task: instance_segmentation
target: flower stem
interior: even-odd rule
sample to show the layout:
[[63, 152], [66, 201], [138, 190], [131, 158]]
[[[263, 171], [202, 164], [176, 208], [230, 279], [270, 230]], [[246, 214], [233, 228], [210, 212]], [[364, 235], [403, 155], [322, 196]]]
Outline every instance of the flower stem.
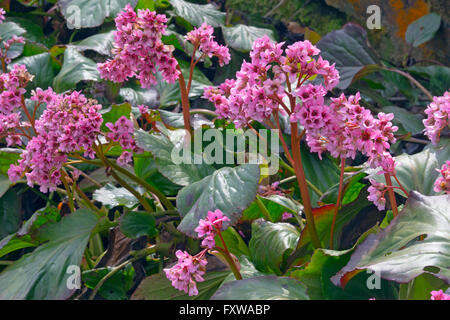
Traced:
[[396, 217], [398, 214], [398, 209], [397, 205], [394, 191], [392, 187], [392, 183], [391, 178], [389, 173], [385, 173], [384, 175], [386, 180], [386, 184], [389, 188], [388, 189], [389, 202], [390, 201], [394, 217]]
[[[292, 122], [291, 125], [291, 140], [292, 154], [294, 162], [294, 167], [295, 173], [297, 177], [298, 182], [305, 214], [309, 232], [313, 246], [317, 249], [322, 247], [316, 230], [314, 218], [308, 189], [305, 175], [302, 163], [300, 148], [300, 140], [298, 134], [298, 126], [296, 122]], [[300, 243], [299, 240], [297, 247]]]
[[268, 221], [272, 222], [272, 217], [271, 219], [270, 213], [264, 204], [261, 200], [260, 196], [257, 195], [256, 198], [256, 203], [263, 214], [265, 219]]
[[179, 85], [181, 94], [182, 114], [183, 112], [184, 127], [190, 134], [191, 132], [190, 119], [190, 108], [189, 101], [188, 92], [186, 88], [186, 83], [181, 69], [179, 65], [177, 67], [180, 73], [178, 80], [179, 80]]
[[337, 202], [334, 209], [334, 214], [332, 223], [331, 227], [330, 238], [330, 249], [333, 249], [334, 233], [335, 226], [337, 215], [341, 205], [343, 189], [343, 180], [345, 168], [345, 158], [342, 158], [341, 161], [340, 179], [339, 184], [339, 188]]

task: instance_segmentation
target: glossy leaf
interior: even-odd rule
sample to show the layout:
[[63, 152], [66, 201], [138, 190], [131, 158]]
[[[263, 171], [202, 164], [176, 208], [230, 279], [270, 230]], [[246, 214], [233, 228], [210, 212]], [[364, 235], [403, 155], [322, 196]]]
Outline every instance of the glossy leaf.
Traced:
[[77, 266], [80, 265], [83, 253], [87, 244], [92, 229], [96, 226], [98, 219], [93, 213], [85, 209], [81, 209], [62, 219], [61, 222], [47, 227], [39, 233], [39, 239], [42, 241], [48, 241], [31, 253], [25, 255], [4, 270], [0, 275], [0, 286], [2, 290], [0, 293], [0, 299], [10, 300], [15, 299], [66, 299], [72, 295], [75, 289], [68, 289], [67, 283], [68, 279], [71, 274], [67, 272], [69, 266], [73, 265]]
[[111, 209], [117, 206], [124, 206], [130, 208], [136, 206], [139, 202], [131, 192], [126, 189], [122, 187], [116, 187], [112, 184], [108, 183], [103, 187], [95, 191], [93, 195], [93, 200], [97, 201], [102, 203], [106, 208]]
[[222, 27], [222, 31], [224, 36], [225, 43], [230, 47], [236, 50], [247, 52], [251, 50], [254, 42], [257, 38], [260, 38], [266, 35], [274, 41], [275, 41], [275, 37], [273, 31], [269, 29], [261, 28], [239, 24], [231, 27]]
[[104, 55], [108, 56], [112, 55], [111, 51], [114, 47], [113, 42], [114, 44], [114, 31], [108, 31], [110, 32], [96, 34], [80, 41], [70, 46], [75, 48], [78, 50], [83, 51], [88, 50], [92, 50]]
[[232, 168], [226, 167], [216, 171], [211, 175], [201, 180], [183, 188], [178, 194], [177, 199], [177, 207], [183, 219], [178, 227], [179, 230], [188, 235], [193, 237], [197, 236], [194, 230], [198, 225], [200, 219], [204, 219], [210, 209], [212, 211], [219, 209], [231, 220], [224, 223], [224, 229], [229, 226], [237, 222], [240, 218], [243, 210], [247, 208], [254, 199], [256, 195], [260, 172], [258, 165], [245, 164]]
[[61, 92], [72, 89], [75, 87], [78, 82], [91, 80], [92, 81], [99, 81], [99, 74], [96, 63], [90, 59], [85, 57], [73, 48], [67, 48], [64, 53], [64, 62], [60, 71], [58, 75], [54, 78], [53, 85], [56, 92]]
[[16, 192], [12, 188], [4, 194], [4, 195], [0, 197], [0, 238], [3, 238], [10, 234], [14, 233], [19, 229], [21, 221], [21, 217], [20, 208], [19, 198]]
[[295, 227], [287, 223], [273, 223], [260, 219], [252, 222], [252, 237], [249, 244], [249, 247], [251, 255], [251, 260], [260, 271], [270, 273], [281, 275], [281, 268], [284, 261], [296, 246], [300, 234]]
[[[333, 283], [343, 287], [356, 271], [367, 269], [377, 272], [383, 279], [404, 283], [408, 282], [422, 274], [429, 273], [441, 279], [450, 285], [450, 272], [448, 268], [450, 261], [450, 213], [448, 209], [450, 205], [450, 198], [445, 195], [428, 197], [412, 191], [403, 210], [391, 222], [383, 231], [375, 235], [369, 235], [363, 243], [358, 246], [347, 265], [343, 268], [331, 279]], [[425, 236], [424, 240], [419, 240], [421, 235]]]
[[212, 300], [309, 300], [305, 286], [296, 280], [291, 278], [271, 276], [260, 276], [226, 283], [213, 295]]
[[147, 236], [151, 237], [157, 234], [157, 231], [155, 227], [155, 219], [150, 213], [144, 212], [135, 211], [131, 211], [122, 215], [120, 222], [120, 229], [124, 235], [130, 238], [137, 238], [143, 236]]
[[418, 47], [420, 45], [432, 39], [439, 28], [441, 23], [441, 18], [438, 14], [434, 13], [430, 13], [418, 19], [410, 24], [407, 29], [405, 34], [405, 38], [406, 42], [414, 47]]
[[[2, 41], [6, 41], [10, 39], [14, 36], [23, 36], [27, 31], [18, 24], [14, 22], [5, 22], [0, 25], [0, 37]], [[6, 55], [11, 59], [19, 57], [22, 53], [24, 48], [24, 44], [20, 43], [16, 43], [11, 46]]]
[[174, 9], [175, 14], [183, 18], [189, 22], [193, 25], [198, 27], [204, 22], [214, 27], [218, 27], [225, 24], [225, 18], [226, 14], [222, 12], [217, 10], [215, 6], [211, 4], [201, 5], [189, 2], [182, 0], [169, 0]]
[[336, 86], [340, 89], [345, 89], [358, 77], [378, 70], [377, 65], [377, 60], [367, 44], [367, 33], [361, 26], [351, 23], [347, 23], [342, 29], [331, 32], [324, 36], [316, 45], [321, 51], [322, 57], [332, 63], [336, 63], [336, 67], [340, 74], [340, 83]]
[[50, 54], [46, 52], [47, 53], [43, 53], [31, 56], [23, 57], [16, 60], [10, 66], [17, 64], [21, 65], [22, 64], [26, 66], [28, 72], [34, 76], [33, 81], [26, 87], [29, 89], [34, 89], [37, 87], [44, 88], [48, 88], [53, 83], [54, 73], [53, 69], [51, 65], [51, 59]]

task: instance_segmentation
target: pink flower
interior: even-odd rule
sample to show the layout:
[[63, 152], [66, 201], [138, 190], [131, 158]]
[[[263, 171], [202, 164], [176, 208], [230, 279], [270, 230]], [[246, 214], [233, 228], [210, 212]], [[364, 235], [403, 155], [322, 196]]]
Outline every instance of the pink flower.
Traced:
[[141, 152], [141, 149], [137, 146], [133, 136], [134, 132], [134, 127], [132, 121], [122, 115], [115, 123], [106, 123], [105, 126], [111, 131], [105, 136], [109, 139], [120, 144], [121, 147], [125, 150], [122, 154], [117, 160], [120, 165], [129, 164], [132, 160], [132, 152], [126, 151], [127, 149], [136, 152]]
[[369, 179], [371, 186], [368, 188], [369, 196], [367, 197], [369, 201], [373, 202], [381, 212], [383, 210], [385, 209], [386, 201], [384, 194], [386, 190], [386, 186], [382, 183], [378, 182], [377, 181], [373, 179]]
[[427, 119], [423, 120], [425, 127], [425, 133], [429, 138], [434, 145], [438, 144], [440, 140], [440, 135], [442, 131], [450, 126], [450, 92], [446, 91], [443, 96], [437, 97], [433, 97], [433, 101], [427, 107], [425, 111], [427, 115]]
[[172, 55], [174, 47], [163, 44], [161, 37], [165, 33], [167, 20], [166, 16], [149, 10], [138, 10], [137, 15], [132, 7], [128, 4], [123, 11], [119, 13], [115, 20], [117, 30], [114, 32], [115, 46], [113, 52], [115, 56], [113, 60], [98, 64], [98, 67], [101, 77], [112, 81], [121, 83], [127, 80], [131, 77], [136, 76], [140, 81], [143, 88], [148, 88], [157, 82], [155, 75], [158, 69], [161, 73], [164, 80], [171, 83], [175, 82], [178, 78], [180, 73], [177, 69], [178, 64], [176, 60]]
[[231, 58], [229, 50], [226, 46], [219, 45], [214, 39], [212, 26], [208, 25], [207, 23], [203, 23], [199, 28], [195, 28], [186, 35], [185, 39], [189, 41], [197, 48], [206, 56], [210, 57], [216, 56], [219, 60], [220, 67], [224, 65], [224, 64], [228, 64]]
[[430, 300], [450, 300], [450, 295], [447, 294], [443, 292], [442, 288], [441, 290], [437, 291], [431, 291], [431, 296]]
[[138, 107], [139, 111], [141, 114], [145, 114], [148, 113], [148, 107], [144, 105], [139, 105]]
[[450, 160], [448, 160], [442, 165], [441, 169], [435, 169], [442, 175], [435, 181], [434, 186], [434, 191], [439, 192], [444, 191], [448, 194], [450, 194]]
[[207, 261], [205, 257], [206, 250], [201, 252], [195, 256], [191, 256], [188, 252], [179, 250], [176, 253], [178, 260], [177, 264], [170, 268], [162, 269], [166, 274], [167, 279], [171, 281], [172, 285], [177, 289], [185, 292], [189, 294], [189, 296], [197, 295], [198, 291], [196, 286], [196, 282], [200, 282], [204, 281], [203, 277], [202, 277], [205, 273]]
[[5, 15], [6, 13], [4, 9], [2, 8], [0, 8], [0, 24], [1, 24], [3, 23], [5, 19]]
[[215, 245], [214, 238], [216, 233], [220, 232], [222, 228], [223, 222], [230, 221], [228, 217], [223, 215], [221, 210], [218, 209], [214, 211], [208, 211], [206, 219], [200, 219], [198, 227], [193, 231], [197, 232], [200, 238], [204, 238], [202, 242], [202, 246], [212, 249]]

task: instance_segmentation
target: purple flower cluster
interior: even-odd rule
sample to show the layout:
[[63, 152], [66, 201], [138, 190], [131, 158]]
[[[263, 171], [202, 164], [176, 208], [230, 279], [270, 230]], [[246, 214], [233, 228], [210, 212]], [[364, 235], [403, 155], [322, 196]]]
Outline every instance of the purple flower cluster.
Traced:
[[185, 39], [191, 42], [194, 46], [194, 48], [198, 48], [205, 56], [211, 57], [216, 56], [219, 60], [220, 67], [224, 65], [224, 64], [228, 64], [231, 58], [229, 50], [226, 46], [220, 45], [214, 40], [213, 31], [214, 33], [213, 27], [205, 23], [204, 23], [198, 28], [196, 28], [188, 33], [185, 37]]
[[218, 209], [214, 211], [208, 211], [206, 219], [199, 219], [199, 226], [193, 231], [197, 232], [200, 238], [204, 238], [202, 242], [202, 246], [211, 249], [213, 249], [215, 245], [214, 237], [222, 228], [223, 222], [230, 221], [228, 217], [223, 215], [222, 211]]
[[113, 49], [114, 59], [98, 64], [98, 67], [101, 77], [115, 82], [124, 82], [129, 78], [135, 76], [139, 79], [143, 88], [147, 88], [157, 83], [155, 75], [157, 67], [166, 81], [172, 83], [178, 79], [179, 75], [177, 68], [178, 63], [172, 55], [174, 49], [172, 46], [164, 45], [161, 38], [165, 32], [167, 19], [165, 15], [159, 14], [149, 10], [138, 10], [137, 14], [131, 6], [127, 5], [121, 13], [119, 13], [115, 20], [117, 30], [114, 33], [115, 45], [115, 49]]
[[24, 173], [29, 185], [39, 184], [42, 192], [54, 191], [61, 182], [61, 175], [60, 170], [67, 159], [69, 153], [83, 151], [86, 157], [94, 158], [95, 154], [92, 147], [99, 133], [103, 120], [99, 111], [102, 107], [93, 100], [88, 99], [79, 92], [73, 92], [69, 94], [56, 94], [50, 88], [44, 91], [39, 89], [32, 93], [31, 100], [38, 102], [46, 102], [47, 107], [40, 119], [35, 122], [36, 135], [28, 143], [17, 166], [12, 164], [8, 172], [10, 180], [14, 182], [21, 178]]
[[423, 120], [425, 127], [425, 133], [434, 145], [438, 144], [440, 140], [440, 135], [442, 131], [450, 126], [450, 92], [446, 91], [443, 96], [437, 97], [433, 97], [433, 101], [427, 107], [425, 111], [427, 115], [427, 119]]
[[12, 72], [0, 74], [0, 138], [6, 138], [7, 146], [17, 145], [21, 145], [22, 142], [18, 133], [17, 130], [21, 125], [21, 118], [20, 113], [17, 112], [21, 105], [25, 92], [26, 92], [25, 87], [33, 78], [27, 71], [25, 65], [14, 65], [11, 71]]
[[384, 196], [384, 195], [387, 190], [387, 189], [386, 185], [373, 179], [369, 179], [371, 186], [368, 188], [369, 196], [367, 197], [369, 201], [373, 202], [377, 207], [379, 211], [385, 210], [386, 200]]
[[[218, 88], [205, 88], [204, 97], [215, 104], [216, 111], [220, 117], [231, 119], [237, 127], [246, 126], [251, 120], [263, 121], [269, 118], [274, 110], [278, 110], [281, 101], [290, 93], [297, 92], [305, 81], [310, 80], [317, 75], [321, 75], [323, 79], [323, 87], [321, 84], [321, 91], [325, 92], [335, 87], [339, 79], [339, 75], [334, 66], [320, 57], [318, 59], [312, 58], [321, 52], [308, 41], [299, 41], [289, 46], [283, 51], [283, 43], [275, 43], [267, 36], [255, 40], [250, 54], [251, 62], [244, 61], [234, 80], [227, 80]], [[292, 120], [295, 121], [297, 109], [291, 115]]]
[[395, 165], [394, 158], [389, 154], [390, 143], [395, 143], [394, 133], [399, 129], [392, 125], [393, 114], [379, 113], [376, 119], [370, 112], [359, 104], [360, 97], [359, 93], [347, 99], [343, 94], [338, 98], [331, 98], [332, 102], [329, 107], [323, 103], [323, 96], [319, 98], [310, 97], [310, 92], [319, 92], [321, 90], [312, 88], [312, 85], [307, 85], [305, 91], [306, 100], [301, 93], [300, 95], [302, 102], [298, 112], [300, 122], [307, 131], [306, 136], [307, 143], [312, 152], [317, 152], [320, 156], [322, 152], [327, 151], [334, 157], [347, 158], [355, 158], [357, 150], [368, 157], [368, 162], [372, 168], [382, 167], [384, 173], [394, 174]]
[[[112, 131], [107, 134], [107, 138], [115, 142], [118, 142], [124, 150], [130, 150], [136, 152], [142, 151], [138, 147], [133, 137], [134, 131], [134, 127], [132, 121], [122, 115], [115, 123], [106, 123], [105, 126]], [[121, 165], [125, 165], [131, 162], [132, 160], [133, 153], [129, 151], [123, 151], [122, 155], [116, 161]]]
[[166, 276], [171, 282], [173, 287], [179, 290], [188, 293], [190, 297], [199, 293], [195, 282], [201, 282], [205, 280], [201, 277], [205, 274], [207, 261], [205, 257], [206, 250], [204, 250], [195, 256], [191, 256], [188, 252], [179, 250], [175, 253], [178, 261], [173, 267], [164, 269]]

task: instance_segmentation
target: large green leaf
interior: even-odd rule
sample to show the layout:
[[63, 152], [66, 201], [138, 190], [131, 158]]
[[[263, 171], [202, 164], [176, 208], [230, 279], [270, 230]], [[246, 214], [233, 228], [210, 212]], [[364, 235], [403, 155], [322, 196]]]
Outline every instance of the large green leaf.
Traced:
[[27, 88], [30, 89], [34, 89], [37, 87], [44, 88], [48, 88], [53, 82], [54, 73], [53, 69], [51, 65], [51, 58], [49, 53], [45, 52], [40, 54], [20, 58], [14, 61], [11, 65], [17, 64], [21, 65], [22, 64], [26, 66], [27, 70], [30, 74], [34, 75], [34, 78]]
[[[2, 41], [6, 41], [10, 39], [14, 36], [23, 36], [27, 31], [18, 24], [14, 22], [5, 22], [0, 25], [0, 37]], [[11, 59], [16, 58], [22, 54], [24, 48], [24, 44], [20, 43], [14, 43], [7, 52], [7, 56]]]
[[253, 43], [256, 39], [260, 38], [266, 35], [274, 41], [275, 41], [275, 37], [273, 31], [269, 29], [255, 27], [242, 24], [240, 24], [230, 27], [222, 27], [223, 36], [226, 44], [236, 50], [242, 51], [246, 52], [252, 50]]
[[[228, 227], [227, 229], [221, 232], [221, 236], [226, 244], [229, 251], [231, 253], [237, 257], [244, 255], [245, 256], [249, 256], [250, 254], [248, 246], [246, 244], [234, 227]], [[215, 238], [215, 243], [221, 243], [221, 240], [218, 234]]]
[[[331, 279], [334, 284], [344, 286], [349, 279], [360, 270], [368, 269], [378, 274], [385, 279], [402, 283], [406, 283], [424, 273], [429, 273], [450, 284], [450, 229], [450, 199], [447, 195], [439, 196], [425, 196], [412, 191], [403, 210], [391, 222], [382, 232], [368, 236], [363, 243], [358, 246], [347, 265], [343, 268]], [[425, 236], [423, 240], [419, 236]]]
[[220, 287], [211, 299], [214, 300], [309, 300], [305, 286], [296, 280], [291, 278], [271, 276], [260, 276], [242, 280], [238, 280], [226, 283]]
[[337, 87], [341, 89], [345, 89], [358, 77], [377, 70], [377, 60], [367, 44], [367, 34], [365, 30], [358, 25], [351, 23], [347, 23], [342, 29], [330, 32], [317, 43], [317, 47], [321, 50], [322, 57], [331, 63], [335, 63], [340, 75], [340, 81]]
[[3, 238], [10, 234], [14, 233], [18, 230], [20, 226], [21, 220], [20, 208], [19, 199], [16, 192], [12, 188], [4, 194], [4, 195], [0, 197], [0, 238]]
[[196, 4], [182, 0], [170, 0], [170, 2], [174, 8], [175, 14], [183, 18], [189, 22], [193, 25], [198, 27], [204, 22], [214, 27], [218, 27], [225, 24], [225, 18], [226, 14], [216, 9], [214, 5], [210, 4], [202, 5]]
[[426, 15], [411, 23], [408, 27], [405, 34], [405, 38], [406, 42], [414, 47], [417, 47], [422, 44], [432, 39], [437, 30], [438, 30], [441, 23], [441, 18], [437, 13], [431, 13]]
[[420, 66], [415, 65], [408, 68], [406, 70], [416, 77], [421, 77], [430, 80], [430, 89], [433, 95], [438, 96], [442, 96], [447, 89], [448, 91], [450, 80], [450, 68], [445, 66], [438, 65]]
[[2, 174], [6, 177], [8, 175], [8, 171], [11, 165], [12, 164], [16, 162], [20, 157], [20, 150], [9, 148], [3, 148], [1, 149], [0, 150], [0, 174]]
[[138, 0], [98, 0], [94, 1], [90, 0], [58, 0], [59, 6], [63, 15], [67, 21], [67, 28], [72, 29], [89, 28], [96, 27], [102, 24], [106, 17], [110, 17], [114, 18], [128, 3], [133, 7], [136, 5]]
[[100, 79], [99, 74], [96, 63], [90, 59], [85, 57], [74, 48], [67, 48], [64, 53], [64, 62], [60, 71], [58, 75], [54, 78], [53, 85], [56, 92], [62, 92], [67, 90], [74, 89], [77, 83], [81, 81], [89, 81], [87, 80], [97, 81]]
[[4, 175], [5, 174], [0, 173], [0, 198], [4, 195], [9, 188], [11, 184], [10, 180], [9, 180], [8, 176]]
[[49, 241], [30, 253], [25, 255], [4, 270], [0, 275], [0, 286], [2, 289], [0, 293], [0, 299], [65, 299], [71, 296], [75, 290], [69, 289], [67, 285], [70, 275], [67, 271], [69, 266], [79, 266], [91, 232], [98, 222], [98, 218], [91, 212], [85, 209], [81, 209], [65, 217], [58, 223], [45, 227], [40, 233], [38, 238], [42, 241]]
[[282, 265], [285, 259], [292, 251], [296, 245], [300, 234], [295, 227], [287, 223], [273, 223], [260, 219], [252, 222], [252, 235], [249, 246], [252, 261], [257, 269], [258, 268], [261, 272], [273, 273], [281, 276]]
[[120, 220], [120, 229], [124, 235], [130, 238], [137, 238], [145, 235], [151, 237], [158, 233], [155, 227], [155, 218], [151, 214], [146, 212], [130, 211], [122, 216]]
[[205, 281], [196, 283], [199, 293], [197, 296], [189, 296], [184, 292], [174, 288], [166, 277], [164, 273], [159, 273], [151, 276], [144, 279], [131, 297], [132, 300], [205, 300], [209, 299], [230, 272], [226, 271], [219, 272], [207, 272], [204, 276]]
[[47, 207], [37, 211], [22, 225], [18, 231], [0, 240], [0, 258], [9, 253], [23, 248], [32, 247], [39, 245], [39, 240], [33, 238], [32, 236], [39, 228], [48, 223], [55, 223], [60, 220], [61, 217], [58, 209], [51, 207]]
[[169, 136], [163, 134], [149, 133], [142, 130], [139, 130], [135, 132], [136, 141], [138, 146], [146, 151], [150, 151], [156, 159], [157, 166], [160, 173], [174, 183], [179, 185], [186, 186], [200, 180], [214, 172], [214, 168], [206, 164], [196, 164], [174, 163], [172, 159], [172, 150], [176, 147], [182, 146], [185, 136], [185, 130], [182, 129], [168, 132]]
[[[136, 198], [131, 192], [126, 189], [122, 187], [116, 187], [112, 184], [108, 183], [103, 187], [95, 191], [93, 195], [93, 200], [97, 201], [102, 203], [106, 208], [111, 209], [117, 206], [124, 206], [130, 208], [135, 206], [140, 202]], [[142, 192], [143, 190], [138, 188], [138, 190]]]
[[[303, 208], [303, 207], [291, 199], [284, 196], [274, 194], [266, 197], [258, 197], [267, 209], [270, 215], [272, 221], [276, 222], [281, 220], [284, 212], [288, 212], [298, 214]], [[251, 221], [260, 218], [264, 218], [264, 215], [255, 200], [246, 210], [244, 210], [242, 219]]]
[[[436, 169], [441, 167], [450, 157], [450, 139], [446, 139], [441, 141], [440, 145], [436, 147], [430, 146], [426, 148], [421, 152], [413, 155], [403, 154], [395, 158], [397, 164], [396, 169], [396, 175], [403, 186], [408, 192], [414, 190], [426, 195], [436, 195], [437, 193], [433, 190], [435, 182], [439, 175]], [[378, 169], [369, 169], [367, 171], [372, 179], [385, 183], [384, 175], [377, 175]], [[397, 188], [394, 188], [395, 192], [405, 197], [405, 194]], [[391, 183], [398, 188], [398, 183], [395, 180]]]
[[240, 219], [242, 211], [247, 208], [254, 199], [256, 195], [260, 172], [259, 165], [245, 164], [232, 168], [226, 167], [216, 171], [211, 175], [201, 180], [183, 188], [178, 194], [177, 199], [177, 207], [183, 219], [177, 229], [190, 236], [196, 237], [197, 235], [194, 230], [198, 225], [199, 220], [205, 218], [209, 210], [213, 211], [219, 208], [231, 221], [223, 223], [225, 228], [232, 224], [234, 224]]
[[117, 120], [123, 116], [124, 116], [129, 119], [130, 117], [131, 112], [132, 108], [130, 104], [128, 103], [124, 103], [122, 104], [114, 104], [109, 107], [106, 109], [102, 109], [100, 112], [102, 115], [103, 120], [102, 127], [101, 126], [102, 131], [108, 131], [107, 126], [106, 128], [106, 123], [110, 123], [109, 122], [114, 124]]
[[335, 286], [329, 279], [349, 261], [353, 249], [342, 251], [337, 251], [322, 249], [317, 249], [314, 253], [309, 263], [302, 269], [291, 272], [290, 276], [304, 283], [307, 288], [307, 293], [312, 299], [319, 300], [330, 300], [328, 299], [339, 300], [347, 299], [356, 300], [367, 300], [371, 298], [382, 299], [394, 299], [397, 297], [395, 288], [392, 284], [385, 280], [381, 279], [378, 287], [369, 288], [367, 284], [372, 282], [370, 278], [375, 276], [371, 273], [362, 273], [357, 275], [349, 282], [345, 288]]
[[410, 133], [413, 135], [420, 133], [424, 130], [424, 126], [422, 120], [424, 119], [418, 114], [414, 114], [402, 108], [394, 106], [387, 106], [383, 108], [383, 112], [388, 113], [394, 113], [394, 119], [392, 120], [393, 124], [399, 127], [399, 129], [395, 134], [405, 134]]
[[114, 46], [114, 31], [110, 31], [103, 33], [99, 33], [84, 39], [76, 43], [71, 45], [71, 47], [74, 47], [79, 50], [83, 51], [88, 50], [92, 50], [104, 55], [108, 56], [112, 55], [111, 51]]

